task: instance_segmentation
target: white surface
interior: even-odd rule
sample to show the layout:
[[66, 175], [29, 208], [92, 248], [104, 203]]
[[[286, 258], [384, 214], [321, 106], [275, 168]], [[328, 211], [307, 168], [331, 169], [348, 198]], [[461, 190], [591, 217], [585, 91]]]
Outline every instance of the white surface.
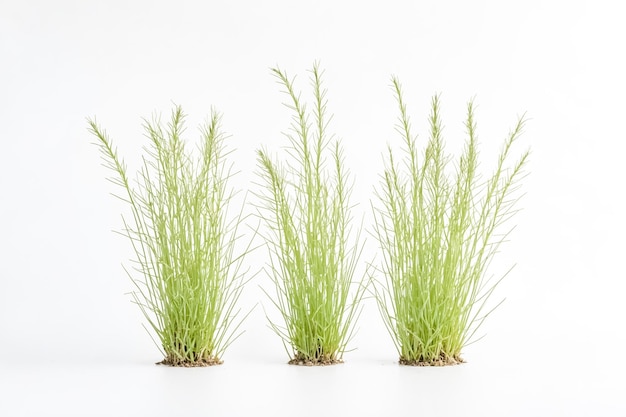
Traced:
[[[623, 214], [626, 93], [623, 41], [626, 31], [619, 2], [529, 1], [518, 3], [494, 1], [380, 2], [299, 2], [0, 1], [0, 416], [248, 415], [626, 416], [624, 347], [624, 237], [626, 230]], [[158, 110], [166, 115], [174, 101], [189, 113], [189, 139], [212, 104], [224, 113], [224, 128], [232, 134], [235, 162], [242, 171], [235, 185], [247, 190], [253, 180], [254, 150], [263, 143], [277, 152], [289, 118], [268, 68], [279, 64], [306, 89], [306, 71], [319, 58], [325, 71], [334, 131], [342, 138], [356, 182], [357, 216], [368, 215], [369, 201], [386, 143], [398, 143], [392, 127], [397, 113], [388, 84], [391, 73], [400, 76], [416, 131], [423, 133], [430, 96], [441, 91], [449, 151], [456, 151], [462, 142], [462, 123], [466, 100], [476, 95], [482, 152], [487, 169], [516, 116], [525, 111], [531, 119], [523, 141], [533, 152], [517, 229], [493, 266], [496, 274], [518, 263], [495, 296], [508, 299], [485, 324], [486, 338], [466, 349], [464, 365], [445, 369], [401, 368], [372, 300], [367, 300], [353, 347], [342, 366], [314, 369], [287, 366], [282, 344], [266, 326], [262, 307], [258, 306], [244, 325], [246, 332], [226, 354], [224, 366], [206, 369], [171, 369], [152, 365], [161, 357], [141, 326], [141, 316], [125, 294], [131, 287], [119, 264], [132, 255], [125, 241], [109, 231], [118, 228], [124, 207], [108, 195], [111, 190], [86, 130], [86, 116], [97, 116], [131, 166], [136, 165], [142, 141], [140, 118]], [[268, 278], [259, 275], [243, 295], [242, 308], [247, 309], [263, 300], [257, 285], [269, 285]], [[265, 261], [261, 250], [247, 261], [255, 269]], [[374, 241], [368, 241], [367, 257], [375, 253]]]

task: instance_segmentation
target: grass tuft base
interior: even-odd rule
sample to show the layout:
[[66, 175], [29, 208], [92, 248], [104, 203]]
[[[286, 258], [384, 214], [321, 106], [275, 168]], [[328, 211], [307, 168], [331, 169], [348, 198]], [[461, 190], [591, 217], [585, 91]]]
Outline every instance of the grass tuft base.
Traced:
[[223, 364], [223, 360], [215, 359], [204, 359], [193, 361], [174, 359], [167, 358], [155, 364], [160, 365], [164, 365], [174, 367], [203, 367], [214, 366]]
[[457, 365], [461, 364], [465, 362], [460, 356], [448, 356], [442, 355], [438, 358], [429, 360], [419, 359], [406, 359], [401, 357], [399, 360], [399, 365], [414, 366], [420, 366], [424, 367], [429, 366], [450, 366]]
[[312, 357], [304, 355], [299, 354], [294, 358], [287, 363], [291, 365], [306, 366], [325, 366], [339, 364], [343, 363], [343, 359], [337, 359], [330, 355], [322, 355], [318, 357]]
[[322, 360], [300, 359], [292, 359], [287, 363], [291, 365], [306, 366], [326, 366], [331, 365], [342, 364], [343, 360], [330, 359]]

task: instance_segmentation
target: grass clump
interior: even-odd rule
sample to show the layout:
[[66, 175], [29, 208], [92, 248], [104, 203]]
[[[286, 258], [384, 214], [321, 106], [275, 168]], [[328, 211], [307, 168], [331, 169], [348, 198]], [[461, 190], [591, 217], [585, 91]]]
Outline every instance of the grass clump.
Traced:
[[116, 197], [127, 203], [132, 214], [129, 220], [123, 216], [123, 229], [119, 232], [129, 239], [136, 257], [131, 262], [132, 268], [124, 268], [134, 284], [133, 298], [159, 340], [164, 359], [160, 363], [175, 366], [208, 366], [222, 363], [222, 354], [235, 337], [240, 323], [235, 306], [244, 284], [240, 266], [245, 253], [234, 255], [234, 246], [237, 239], [237, 229], [243, 217], [228, 218], [227, 210], [235, 192], [227, 185], [233, 171], [226, 161], [225, 136], [221, 129], [220, 116], [214, 111], [200, 130], [202, 140], [198, 147], [199, 157], [188, 151], [182, 136], [185, 129], [185, 115], [178, 105], [172, 112], [169, 121], [165, 127], [158, 118], [143, 121], [148, 143], [144, 148], [143, 162], [132, 185], [124, 162], [104, 130], [93, 119], [89, 120], [89, 130], [95, 137], [105, 166], [114, 172], [110, 181], [122, 190]]
[[261, 184], [259, 215], [267, 227], [264, 237], [270, 252], [268, 273], [275, 285], [275, 295], [266, 293], [281, 314], [285, 326], [270, 321], [270, 326], [282, 339], [292, 364], [321, 365], [341, 362], [348, 343], [352, 336], [364, 288], [360, 282], [353, 282], [355, 270], [362, 248], [359, 244], [361, 229], [352, 234], [351, 206], [349, 202], [351, 188], [340, 142], [327, 132], [328, 125], [326, 92], [322, 84], [322, 73], [316, 63], [311, 72], [311, 84], [313, 91], [313, 109], [309, 112], [288, 75], [276, 67], [272, 72], [288, 97], [286, 105], [293, 113], [290, 129], [285, 135], [289, 140], [287, 162], [274, 162], [265, 150], [257, 150]]
[[445, 365], [462, 363], [461, 348], [474, 341], [475, 332], [494, 308], [487, 309], [487, 301], [502, 278], [494, 282], [487, 274], [488, 265], [513, 228], [505, 226], [517, 211], [515, 194], [525, 173], [529, 152], [524, 152], [512, 166], [507, 167], [513, 145], [522, 133], [525, 121], [522, 116], [505, 141], [494, 171], [486, 181], [479, 176], [478, 148], [473, 103], [468, 104], [465, 125], [468, 136], [462, 153], [454, 167], [454, 176], [449, 173], [451, 157], [445, 152], [438, 95], [432, 99], [429, 121], [430, 137], [423, 152], [419, 152], [402, 96], [401, 86], [397, 78], [392, 78], [392, 86], [400, 111], [399, 122], [396, 128], [403, 138], [403, 158], [397, 161], [389, 146], [384, 174], [376, 193], [380, 205], [374, 208], [375, 227], [374, 231], [383, 253], [383, 263], [380, 269], [386, 283], [376, 285], [375, 293], [382, 316], [398, 350], [401, 365]]

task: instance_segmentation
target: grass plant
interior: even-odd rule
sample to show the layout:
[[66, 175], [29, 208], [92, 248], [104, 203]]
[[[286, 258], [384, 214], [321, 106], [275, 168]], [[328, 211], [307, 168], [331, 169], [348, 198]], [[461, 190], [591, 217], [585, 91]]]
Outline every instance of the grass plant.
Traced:
[[489, 308], [487, 302], [503, 276], [495, 280], [487, 274], [490, 263], [513, 229], [508, 223], [517, 211], [519, 196], [515, 197], [525, 174], [529, 151], [523, 152], [517, 161], [508, 166], [514, 144], [522, 133], [526, 118], [521, 117], [504, 142], [493, 173], [484, 181], [479, 174], [479, 154], [473, 102], [468, 102], [466, 124], [467, 138], [462, 153], [451, 171], [450, 164], [452, 156], [446, 153], [442, 133], [439, 96], [433, 97], [429, 119], [430, 137], [423, 152], [419, 151], [403, 99], [400, 81], [394, 77], [391, 84], [401, 113], [396, 128], [403, 140], [403, 158], [396, 159], [390, 145], [386, 159], [386, 166], [376, 193], [378, 204], [373, 207], [375, 221], [374, 232], [382, 250], [383, 261], [379, 271], [385, 278], [375, 284], [375, 293], [382, 316], [398, 350], [401, 365], [445, 365], [463, 362], [461, 349], [475, 340], [476, 332], [486, 318], [499, 304]]
[[114, 172], [109, 180], [122, 191], [114, 195], [129, 205], [131, 218], [122, 216], [123, 228], [120, 233], [129, 239], [136, 257], [129, 268], [124, 268], [134, 284], [133, 300], [138, 305], [160, 343], [155, 342], [165, 356], [161, 363], [175, 366], [204, 366], [222, 363], [222, 355], [227, 347], [238, 335], [238, 329], [242, 320], [236, 307], [244, 282], [241, 261], [250, 248], [235, 256], [235, 243], [238, 238], [237, 229], [242, 220], [241, 211], [237, 217], [228, 216], [228, 208], [235, 193], [227, 183], [233, 172], [226, 160], [225, 136], [221, 129], [220, 115], [213, 110], [209, 119], [200, 127], [201, 141], [198, 147], [199, 157], [189, 152], [182, 136], [185, 129], [185, 115], [178, 105], [172, 112], [168, 123], [164, 126], [158, 117], [143, 122], [149, 145], [143, 147], [145, 154], [133, 185], [124, 162], [104, 130], [92, 119], [88, 120], [90, 132], [94, 135], [105, 166]]
[[313, 92], [313, 108], [309, 112], [299, 93], [295, 91], [294, 80], [277, 67], [272, 72], [288, 97], [286, 105], [293, 114], [290, 129], [285, 135], [288, 139], [287, 160], [281, 163], [273, 160], [264, 149], [258, 150], [258, 163], [261, 179], [259, 213], [268, 230], [263, 234], [270, 253], [267, 271], [274, 283], [275, 291], [273, 295], [264, 290], [282, 316], [284, 326], [270, 320], [270, 326], [282, 339], [292, 364], [319, 365], [341, 362], [348, 343], [353, 335], [354, 325], [360, 311], [359, 304], [364, 292], [363, 280], [354, 281], [355, 271], [362, 249], [360, 242], [360, 228], [353, 233], [350, 199], [351, 186], [340, 142], [328, 133], [327, 100], [322, 81], [323, 73], [316, 63], [311, 71], [311, 84]]

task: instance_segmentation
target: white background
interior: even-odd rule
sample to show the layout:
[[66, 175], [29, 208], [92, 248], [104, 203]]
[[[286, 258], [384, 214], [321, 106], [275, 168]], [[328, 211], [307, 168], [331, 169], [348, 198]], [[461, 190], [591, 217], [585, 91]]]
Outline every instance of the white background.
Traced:
[[[435, 1], [431, 2], [269, 1], [0, 1], [0, 416], [248, 415], [625, 416], [624, 256], [626, 227], [623, 214], [626, 95], [624, 52], [624, 12], [618, 1]], [[195, 126], [207, 116], [212, 105], [224, 114], [223, 127], [232, 135], [233, 161], [241, 172], [233, 185], [244, 190], [253, 187], [255, 149], [264, 144], [274, 152], [280, 149], [289, 117], [269, 68], [277, 65], [296, 76], [299, 88], [308, 88], [307, 71], [318, 58], [324, 70], [334, 131], [343, 141], [355, 182], [355, 215], [369, 224], [369, 205], [386, 144], [399, 145], [393, 126], [397, 112], [388, 81], [393, 73], [401, 78], [416, 131], [424, 141], [429, 99], [440, 91], [448, 150], [456, 153], [464, 139], [462, 123], [467, 100], [475, 96], [484, 169], [487, 173], [510, 127], [524, 111], [530, 119], [517, 153], [531, 146], [530, 176], [524, 182], [523, 210], [513, 221], [519, 226], [492, 266], [494, 275], [517, 263], [492, 300], [507, 299], [482, 328], [487, 337], [465, 349], [466, 365], [433, 369], [401, 367], [372, 299], [366, 301], [358, 332], [344, 365], [321, 368], [290, 367], [281, 343], [267, 326], [261, 303], [244, 324], [246, 332], [226, 353], [224, 366], [198, 369], [175, 369], [155, 366], [161, 355], [141, 326], [142, 316], [125, 293], [132, 288], [120, 265], [133, 255], [125, 240], [110, 231], [119, 228], [124, 206], [109, 195], [112, 190], [86, 127], [86, 117], [97, 117], [131, 167], [137, 165], [143, 140], [140, 119], [157, 111], [167, 115], [174, 102], [189, 114], [188, 140], [197, 140]], [[248, 286], [240, 302], [244, 311], [265, 300], [258, 286], [270, 287], [266, 276], [259, 275]], [[267, 260], [262, 249], [245, 261], [255, 271]], [[376, 244], [369, 238], [363, 264], [376, 254]]]

